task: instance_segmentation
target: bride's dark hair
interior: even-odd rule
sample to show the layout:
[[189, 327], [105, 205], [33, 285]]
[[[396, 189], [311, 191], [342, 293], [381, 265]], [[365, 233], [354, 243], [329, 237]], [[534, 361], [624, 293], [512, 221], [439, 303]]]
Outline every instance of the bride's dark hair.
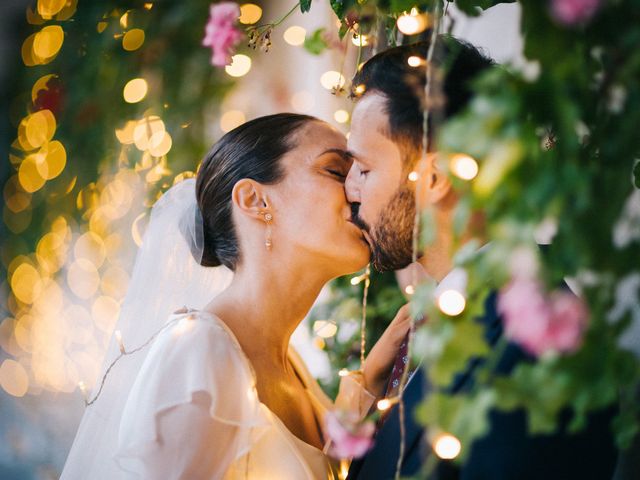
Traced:
[[288, 152], [296, 147], [292, 137], [305, 123], [318, 120], [312, 116], [289, 113], [281, 113], [257, 118], [243, 124], [224, 135], [211, 149], [205, 157], [197, 174], [196, 189], [196, 197], [203, 218], [204, 246], [201, 262], [202, 266], [215, 266], [224, 265], [234, 271], [240, 255], [238, 241], [232, 219], [232, 191], [235, 184], [242, 179], [252, 179], [262, 184], [275, 184], [283, 178], [284, 172], [279, 160]]

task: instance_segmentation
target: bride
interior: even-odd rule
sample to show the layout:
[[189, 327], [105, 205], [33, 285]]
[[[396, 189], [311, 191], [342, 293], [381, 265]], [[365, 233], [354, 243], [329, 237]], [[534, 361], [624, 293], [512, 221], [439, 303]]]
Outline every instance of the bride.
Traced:
[[92, 394], [64, 468], [61, 479], [108, 479], [131, 478], [156, 479], [334, 479], [334, 468], [326, 455], [330, 444], [323, 431], [323, 415], [335, 407], [363, 417], [383, 390], [396, 354], [409, 326], [406, 310], [402, 309], [370, 352], [363, 369], [343, 377], [335, 404], [324, 394], [289, 343], [292, 334], [308, 312], [323, 286], [331, 279], [360, 270], [369, 262], [370, 250], [360, 230], [350, 220], [351, 211], [342, 188], [351, 163], [343, 135], [317, 118], [293, 114], [278, 114], [255, 119], [226, 134], [205, 157], [195, 181], [191, 179], [176, 184], [155, 204], [100, 378]]

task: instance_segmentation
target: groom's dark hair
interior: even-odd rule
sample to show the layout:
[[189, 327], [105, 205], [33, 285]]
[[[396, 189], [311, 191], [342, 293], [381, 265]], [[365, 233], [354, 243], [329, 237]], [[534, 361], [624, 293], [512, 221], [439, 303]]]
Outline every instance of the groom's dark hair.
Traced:
[[[386, 112], [388, 116], [388, 128], [384, 133], [393, 141], [405, 147], [405, 167], [412, 169], [415, 153], [421, 151], [423, 135], [423, 115], [424, 93], [426, 83], [425, 68], [429, 45], [428, 40], [417, 43], [396, 47], [381, 52], [369, 59], [353, 78], [351, 96], [357, 98], [375, 91], [386, 98]], [[435, 98], [436, 104], [441, 101], [445, 102], [443, 112], [445, 119], [459, 112], [467, 105], [473, 94], [470, 82], [481, 72], [493, 65], [492, 60], [486, 57], [470, 44], [448, 35], [439, 35], [431, 64], [438, 65], [434, 75], [444, 71], [443, 93], [445, 98]]]

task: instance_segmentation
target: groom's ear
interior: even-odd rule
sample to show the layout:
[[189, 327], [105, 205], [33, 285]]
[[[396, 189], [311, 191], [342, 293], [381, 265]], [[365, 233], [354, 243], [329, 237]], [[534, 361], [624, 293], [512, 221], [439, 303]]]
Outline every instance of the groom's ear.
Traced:
[[261, 218], [260, 213], [265, 211], [268, 207], [265, 200], [263, 189], [261, 184], [250, 179], [240, 179], [234, 186], [232, 193], [232, 203], [245, 215], [256, 218]]
[[418, 163], [416, 169], [419, 174], [419, 183], [416, 187], [416, 195], [419, 195], [419, 204], [424, 207], [440, 203], [452, 191], [452, 186], [447, 174], [440, 166], [438, 160], [438, 155], [434, 153], [430, 153]]

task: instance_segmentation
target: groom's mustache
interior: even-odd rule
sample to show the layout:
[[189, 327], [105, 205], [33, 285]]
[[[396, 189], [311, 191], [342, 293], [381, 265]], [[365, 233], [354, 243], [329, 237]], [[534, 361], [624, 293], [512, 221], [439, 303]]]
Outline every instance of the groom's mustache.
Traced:
[[351, 204], [351, 222], [359, 228], [367, 233], [370, 233], [370, 227], [359, 215], [360, 203], [355, 202]]

